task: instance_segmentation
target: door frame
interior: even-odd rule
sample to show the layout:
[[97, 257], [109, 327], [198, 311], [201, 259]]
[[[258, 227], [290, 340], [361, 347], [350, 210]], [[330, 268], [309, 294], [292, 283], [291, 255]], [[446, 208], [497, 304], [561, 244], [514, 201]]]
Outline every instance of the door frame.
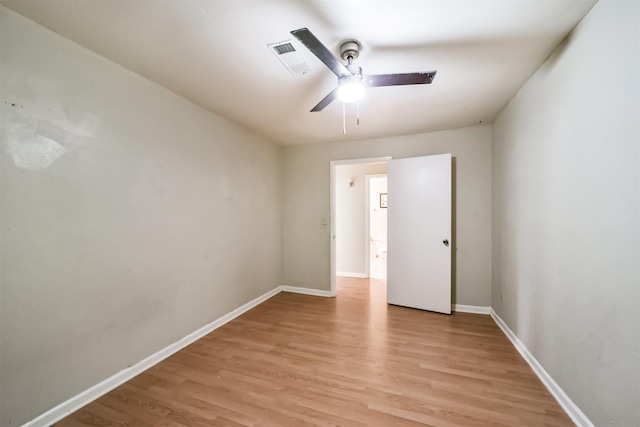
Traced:
[[[336, 209], [335, 174], [335, 168], [339, 166], [380, 163], [386, 163], [390, 160], [392, 160], [392, 156], [383, 156], [383, 157], [337, 160], [330, 162], [330, 279], [331, 283], [330, 294], [334, 298], [336, 295]], [[365, 263], [369, 263], [368, 257]], [[368, 251], [368, 244], [367, 246], [367, 253]]]

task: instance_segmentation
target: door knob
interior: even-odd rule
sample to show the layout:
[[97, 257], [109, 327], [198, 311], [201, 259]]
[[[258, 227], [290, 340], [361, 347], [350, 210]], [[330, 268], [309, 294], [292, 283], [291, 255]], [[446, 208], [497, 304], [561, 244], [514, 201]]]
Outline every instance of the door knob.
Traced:
[[449, 241], [450, 240], [446, 239], [444, 241], [443, 239], [443, 244], [448, 247], [449, 245]]

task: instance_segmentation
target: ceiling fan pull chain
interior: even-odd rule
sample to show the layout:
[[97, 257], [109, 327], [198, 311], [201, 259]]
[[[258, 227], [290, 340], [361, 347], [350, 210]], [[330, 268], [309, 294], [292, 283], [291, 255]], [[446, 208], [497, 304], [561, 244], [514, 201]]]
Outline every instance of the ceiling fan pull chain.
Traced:
[[360, 122], [359, 105], [359, 100], [356, 104], [357, 114], [357, 124], [359, 127]]
[[346, 103], [343, 103], [343, 135], [346, 135]]

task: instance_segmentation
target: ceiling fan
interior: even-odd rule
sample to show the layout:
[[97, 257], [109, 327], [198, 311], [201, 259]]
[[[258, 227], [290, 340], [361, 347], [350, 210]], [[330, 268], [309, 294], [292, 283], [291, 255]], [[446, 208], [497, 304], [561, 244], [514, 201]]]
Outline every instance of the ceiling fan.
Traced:
[[340, 57], [348, 63], [344, 65], [306, 28], [302, 28], [290, 32], [295, 37], [328, 67], [338, 78], [338, 87], [332, 91], [313, 108], [311, 112], [321, 111], [336, 98], [346, 103], [359, 101], [364, 95], [365, 87], [375, 87], [422, 84], [431, 84], [437, 71], [392, 74], [362, 75], [362, 68], [353, 64], [353, 60], [358, 58], [361, 45], [357, 40], [346, 41], [340, 47]]

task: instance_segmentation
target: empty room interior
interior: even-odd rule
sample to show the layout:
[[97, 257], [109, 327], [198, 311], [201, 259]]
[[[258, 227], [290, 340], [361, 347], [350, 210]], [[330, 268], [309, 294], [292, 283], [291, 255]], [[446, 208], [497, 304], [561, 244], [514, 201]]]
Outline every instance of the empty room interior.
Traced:
[[637, 0], [279, 1], [0, 0], [0, 91], [2, 155], [0, 166], [0, 426], [87, 426], [640, 426], [640, 4]]

